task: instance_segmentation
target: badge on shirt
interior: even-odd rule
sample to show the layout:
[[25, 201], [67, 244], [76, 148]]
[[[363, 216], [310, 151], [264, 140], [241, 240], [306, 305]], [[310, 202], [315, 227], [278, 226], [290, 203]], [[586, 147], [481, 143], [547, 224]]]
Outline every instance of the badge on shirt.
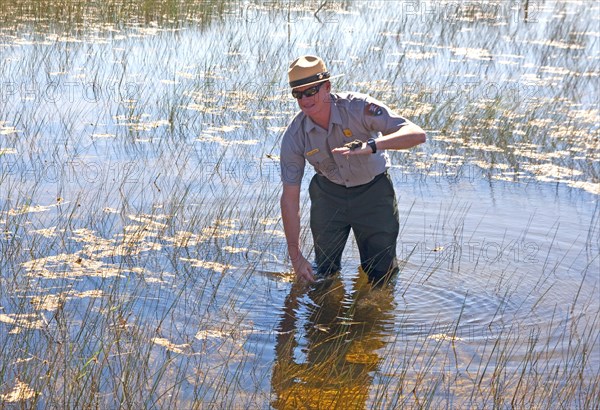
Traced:
[[348, 128], [345, 129], [343, 129], [343, 135], [344, 133], [345, 137], [348, 137], [349, 138], [353, 136], [353, 135], [352, 131]]
[[316, 148], [312, 150], [307, 152], [306, 154], [307, 156], [311, 156], [319, 152], [319, 150], [320, 149]]
[[383, 114], [383, 110], [382, 107], [378, 106], [379, 105], [373, 103], [369, 103], [365, 108], [365, 114], [371, 116], [379, 116]]

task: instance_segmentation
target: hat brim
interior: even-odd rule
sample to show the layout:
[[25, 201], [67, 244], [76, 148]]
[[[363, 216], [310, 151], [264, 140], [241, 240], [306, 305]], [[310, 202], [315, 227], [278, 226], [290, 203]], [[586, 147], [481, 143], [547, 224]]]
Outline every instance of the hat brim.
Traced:
[[291, 90], [294, 90], [299, 88], [308, 86], [332, 80], [332, 79], [341, 77], [345, 75], [346, 74], [339, 74], [337, 75], [329, 76], [328, 78], [324, 78], [320, 80], [318, 80], [311, 82], [299, 85], [295, 87], [292, 87]]

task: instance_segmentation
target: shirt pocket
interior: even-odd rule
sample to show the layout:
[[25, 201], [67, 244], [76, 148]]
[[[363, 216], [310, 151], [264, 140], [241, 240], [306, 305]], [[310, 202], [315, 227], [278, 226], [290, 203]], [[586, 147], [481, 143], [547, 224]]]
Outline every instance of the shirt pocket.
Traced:
[[305, 157], [308, 162], [315, 167], [317, 167], [325, 162], [331, 156], [328, 152], [323, 149], [319, 148], [315, 148], [305, 153]]
[[337, 173], [337, 165], [334, 160], [332, 156], [328, 151], [320, 150], [309, 155], [307, 153], [306, 157], [308, 161], [314, 168], [316, 172], [329, 178], [334, 178]]

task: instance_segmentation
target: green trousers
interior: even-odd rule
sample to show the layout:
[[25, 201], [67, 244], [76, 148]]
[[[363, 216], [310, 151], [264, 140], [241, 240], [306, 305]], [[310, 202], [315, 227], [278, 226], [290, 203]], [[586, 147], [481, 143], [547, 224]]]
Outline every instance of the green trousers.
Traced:
[[360, 186], [349, 188], [333, 183], [326, 178], [317, 174], [312, 178], [309, 188], [309, 193], [311, 201], [310, 224], [314, 242], [317, 271], [319, 275], [326, 276], [338, 272], [341, 268], [342, 254], [351, 229], [353, 231], [360, 255], [361, 266], [372, 282], [378, 282], [389, 277], [397, 272], [396, 248], [399, 226], [397, 202], [393, 186], [388, 173], [379, 174], [372, 182]]

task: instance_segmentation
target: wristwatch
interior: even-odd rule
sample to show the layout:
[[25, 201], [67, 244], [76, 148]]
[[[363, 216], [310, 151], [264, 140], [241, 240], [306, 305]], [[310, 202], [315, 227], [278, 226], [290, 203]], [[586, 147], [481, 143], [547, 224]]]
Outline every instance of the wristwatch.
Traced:
[[376, 153], [377, 151], [377, 147], [375, 139], [371, 138], [370, 137], [367, 141], [367, 145], [372, 149], [372, 153]]

